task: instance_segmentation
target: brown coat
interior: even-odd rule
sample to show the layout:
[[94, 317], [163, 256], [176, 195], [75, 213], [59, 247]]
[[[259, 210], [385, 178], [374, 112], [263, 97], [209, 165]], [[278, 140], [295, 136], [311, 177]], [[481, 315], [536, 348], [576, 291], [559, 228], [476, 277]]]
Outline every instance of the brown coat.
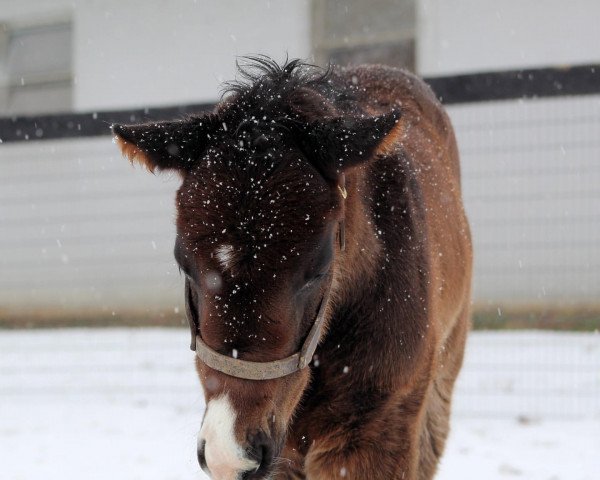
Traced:
[[[401, 70], [380, 66], [364, 66], [321, 74], [295, 60], [282, 67], [260, 56], [242, 83], [232, 84], [232, 93], [212, 114], [176, 122], [112, 127], [124, 154], [150, 168], [178, 170], [183, 180], [177, 196], [178, 232], [175, 255], [187, 278], [186, 293], [192, 326], [212, 350], [251, 361], [273, 361], [293, 354], [303, 341], [329, 284], [332, 292], [327, 308], [327, 325], [311, 367], [276, 380], [253, 381], [230, 377], [197, 361], [210, 415], [211, 402], [217, 398], [235, 412], [234, 436], [239, 449], [220, 456], [219, 431], [200, 439], [200, 465], [221, 478], [235, 478], [242, 466], [257, 465], [243, 474], [243, 479], [296, 479], [425, 480], [433, 477], [447, 437], [452, 389], [461, 366], [469, 319], [472, 255], [469, 228], [462, 206], [458, 152], [451, 124], [441, 105], [421, 80]], [[337, 225], [345, 220], [346, 250], [336, 247]], [[348, 196], [344, 201], [338, 188], [344, 176]]]
[[452, 388], [461, 366], [469, 319], [472, 255], [469, 228], [462, 205], [458, 153], [452, 126], [443, 108], [423, 82], [406, 72], [386, 67], [370, 66], [345, 70], [340, 74], [365, 86], [360, 98], [363, 108], [375, 116], [399, 105], [402, 114], [399, 122], [385, 138], [372, 160], [346, 174], [349, 195], [347, 209], [358, 213], [347, 215], [347, 252], [341, 260], [338, 291], [340, 307], [332, 317], [328, 335], [318, 351], [319, 367], [294, 424], [295, 447], [303, 456], [308, 479], [341, 478], [342, 468], [350, 479], [429, 479], [433, 476], [447, 436]]

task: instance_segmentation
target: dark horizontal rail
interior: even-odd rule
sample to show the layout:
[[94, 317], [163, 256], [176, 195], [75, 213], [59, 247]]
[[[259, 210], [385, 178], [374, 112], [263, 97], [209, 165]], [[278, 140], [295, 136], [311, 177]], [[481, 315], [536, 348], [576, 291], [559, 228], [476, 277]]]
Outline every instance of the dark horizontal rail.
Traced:
[[516, 70], [501, 72], [478, 73], [452, 76], [431, 78], [426, 80], [443, 103], [450, 104], [478, 102], [524, 98], [534, 98], [581, 95], [600, 93], [600, 65], [584, 65], [568, 67]]
[[213, 104], [193, 104], [189, 105], [147, 108], [131, 110], [124, 110], [55, 114], [31, 116], [0, 117], [0, 142], [4, 143], [8, 142], [51, 139], [92, 137], [110, 134], [110, 125], [114, 123], [137, 123], [137, 122], [179, 118], [187, 114], [202, 112], [213, 109]]
[[[535, 98], [591, 94], [600, 93], [600, 64], [558, 68], [545, 68], [469, 74], [428, 78], [424, 79], [444, 104], [454, 104], [526, 98]], [[129, 110], [55, 114], [51, 115], [0, 117], [0, 143], [21, 141], [69, 138], [91, 137], [110, 134], [109, 126], [113, 123], [131, 123], [178, 118], [186, 114], [203, 112], [212, 109], [213, 104], [204, 103], [179, 106], [149, 108]]]

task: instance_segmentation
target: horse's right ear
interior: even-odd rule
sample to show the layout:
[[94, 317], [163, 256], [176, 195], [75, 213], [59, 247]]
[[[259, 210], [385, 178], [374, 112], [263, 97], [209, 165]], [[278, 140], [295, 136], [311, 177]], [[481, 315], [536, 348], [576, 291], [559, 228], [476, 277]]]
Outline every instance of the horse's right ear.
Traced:
[[203, 117], [194, 117], [185, 120], [129, 125], [112, 124], [112, 130], [115, 141], [124, 156], [128, 158], [132, 163], [136, 162], [144, 166], [151, 172], [169, 169], [188, 172], [202, 155], [211, 136], [217, 129], [219, 124], [215, 115], [207, 115]]
[[369, 160], [376, 151], [386, 149], [386, 138], [398, 124], [400, 116], [400, 110], [393, 110], [379, 116], [343, 117], [313, 121], [312, 123], [296, 125], [297, 141], [315, 167], [326, 179], [337, 182], [340, 175], [346, 170]]

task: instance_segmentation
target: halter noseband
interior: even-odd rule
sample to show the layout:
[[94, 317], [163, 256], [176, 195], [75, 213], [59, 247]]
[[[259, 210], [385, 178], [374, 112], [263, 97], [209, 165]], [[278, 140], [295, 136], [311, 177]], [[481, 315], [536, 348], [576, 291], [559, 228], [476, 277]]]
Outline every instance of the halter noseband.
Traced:
[[[238, 359], [221, 354], [212, 349], [204, 342], [199, 333], [199, 329], [190, 312], [186, 311], [192, 335], [191, 348], [202, 362], [213, 369], [234, 377], [251, 380], [265, 380], [279, 378], [303, 369], [310, 363], [318, 344], [324, 324], [326, 306], [329, 301], [331, 286], [330, 282], [322, 299], [314, 322], [300, 350], [292, 355], [280, 360], [265, 362], [255, 362]], [[339, 223], [339, 242], [341, 251], [345, 250], [345, 222], [343, 218]], [[342, 172], [338, 186], [343, 199], [347, 197], [344, 174]]]

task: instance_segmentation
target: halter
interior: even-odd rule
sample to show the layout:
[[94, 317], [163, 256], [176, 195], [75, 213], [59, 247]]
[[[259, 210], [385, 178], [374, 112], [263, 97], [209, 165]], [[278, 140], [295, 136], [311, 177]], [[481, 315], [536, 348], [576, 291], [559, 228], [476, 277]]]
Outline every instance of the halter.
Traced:
[[[310, 363], [318, 344], [324, 324], [326, 306], [329, 302], [331, 286], [330, 282], [321, 300], [316, 318], [300, 350], [292, 355], [280, 360], [265, 362], [256, 362], [243, 360], [231, 357], [218, 353], [207, 345], [200, 336], [198, 327], [189, 309], [188, 302], [186, 302], [186, 312], [192, 335], [191, 350], [195, 351], [198, 358], [205, 364], [213, 369], [234, 377], [251, 380], [265, 380], [279, 378], [303, 369]], [[345, 220], [341, 219], [339, 223], [338, 237], [341, 252], [345, 250]], [[343, 199], [347, 198], [344, 175], [342, 172], [338, 188]]]

